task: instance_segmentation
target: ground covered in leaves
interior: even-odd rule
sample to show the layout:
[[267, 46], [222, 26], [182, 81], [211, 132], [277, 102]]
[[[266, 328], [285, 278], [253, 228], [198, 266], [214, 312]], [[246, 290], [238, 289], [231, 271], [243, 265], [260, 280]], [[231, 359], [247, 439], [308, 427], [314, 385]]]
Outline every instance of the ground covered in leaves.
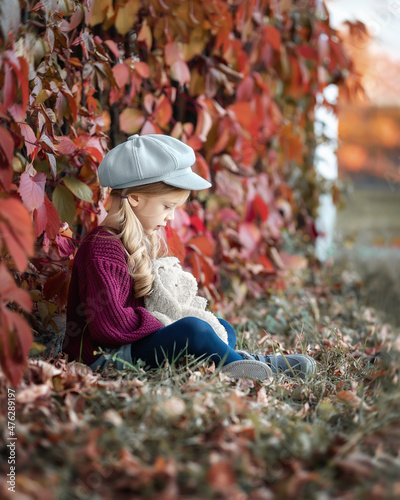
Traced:
[[[288, 289], [241, 308], [240, 317], [226, 319], [240, 321], [237, 326], [239, 347], [255, 352], [307, 352], [319, 362], [318, 376], [304, 382], [281, 377], [259, 383], [246, 380], [233, 381], [208, 366], [189, 359], [161, 370], [146, 372], [140, 367], [118, 372], [111, 367], [102, 376], [77, 363], [67, 363], [61, 355], [55, 360], [32, 359], [16, 395], [16, 493], [9, 492], [5, 480], [0, 483], [0, 498], [54, 500], [157, 498], [166, 500], [185, 499], [271, 500], [276, 499], [394, 499], [400, 497], [400, 441], [399, 330], [384, 321], [377, 311], [363, 305], [362, 284], [356, 274], [332, 268], [305, 272], [303, 279], [293, 279]], [[1, 377], [1, 473], [4, 479], [9, 472], [7, 440], [6, 381]]]

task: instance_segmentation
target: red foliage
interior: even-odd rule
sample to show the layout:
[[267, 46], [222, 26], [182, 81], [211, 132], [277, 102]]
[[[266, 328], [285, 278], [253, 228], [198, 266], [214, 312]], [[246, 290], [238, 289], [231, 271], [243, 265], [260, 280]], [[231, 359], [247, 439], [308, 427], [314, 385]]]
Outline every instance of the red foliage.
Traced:
[[[266, 0], [229, 2], [225, 0], [180, 2], [90, 0], [53, 3], [35, 1], [21, 14], [16, 7], [4, 21], [0, 57], [0, 225], [3, 251], [11, 253], [16, 269], [22, 273], [33, 254], [33, 237], [37, 248], [34, 264], [47, 281], [44, 294], [61, 308], [65, 306], [70, 262], [73, 257], [72, 238], [78, 241], [97, 224], [107, 193], [98, 186], [97, 167], [106, 151], [133, 133], [168, 133], [191, 145], [196, 152], [195, 170], [215, 185], [189, 204], [189, 215], [175, 222], [167, 235], [172, 250], [191, 267], [209, 299], [218, 299], [217, 287], [221, 277], [238, 279], [252, 296], [262, 293], [282, 271], [278, 265], [282, 230], [291, 232], [302, 227], [296, 222], [304, 219], [307, 230], [319, 188], [310, 158], [314, 140], [310, 131], [316, 93], [333, 80], [332, 75], [353, 69], [326, 17], [320, 18], [313, 0], [307, 10], [290, 3], [276, 5]], [[67, 223], [73, 231], [69, 236], [59, 234], [60, 223]], [[297, 177], [304, 176], [300, 186], [294, 184]]]

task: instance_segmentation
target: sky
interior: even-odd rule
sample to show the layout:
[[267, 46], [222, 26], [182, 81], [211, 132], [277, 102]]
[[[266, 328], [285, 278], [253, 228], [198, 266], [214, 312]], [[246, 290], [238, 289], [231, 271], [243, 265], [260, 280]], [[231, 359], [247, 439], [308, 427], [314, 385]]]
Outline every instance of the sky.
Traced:
[[375, 35], [375, 40], [371, 48], [377, 51], [383, 50], [388, 53], [395, 59], [400, 60], [400, 0], [326, 0], [326, 5], [330, 13], [331, 24], [334, 28], [338, 28], [343, 21], [348, 20], [353, 21], [357, 19], [365, 23], [371, 34]]

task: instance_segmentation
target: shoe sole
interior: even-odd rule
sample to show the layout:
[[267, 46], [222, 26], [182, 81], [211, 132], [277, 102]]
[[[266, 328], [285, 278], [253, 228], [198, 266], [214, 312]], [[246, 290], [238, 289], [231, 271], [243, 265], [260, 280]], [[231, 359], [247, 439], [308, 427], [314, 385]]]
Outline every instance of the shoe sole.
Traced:
[[221, 373], [225, 374], [232, 378], [247, 378], [255, 380], [261, 380], [270, 378], [273, 376], [272, 371], [268, 365], [264, 363], [259, 361], [247, 360], [240, 360], [228, 364], [221, 369]]

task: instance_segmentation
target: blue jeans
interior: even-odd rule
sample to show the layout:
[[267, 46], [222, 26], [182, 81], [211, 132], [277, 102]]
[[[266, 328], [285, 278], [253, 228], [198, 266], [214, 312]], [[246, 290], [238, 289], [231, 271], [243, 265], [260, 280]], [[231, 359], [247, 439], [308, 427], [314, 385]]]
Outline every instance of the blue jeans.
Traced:
[[228, 364], [234, 361], [243, 359], [238, 353], [233, 350], [236, 344], [236, 334], [234, 329], [227, 321], [219, 319], [220, 323], [224, 326], [227, 331], [228, 337], [228, 345], [220, 339], [211, 326], [206, 322], [195, 317], [185, 317], [131, 344], [131, 352], [133, 361], [141, 359], [148, 365], [152, 367], [158, 366], [167, 358], [169, 362], [185, 354], [193, 355], [197, 358], [207, 359], [208, 358], [217, 365], [223, 360], [223, 364]]
[[[155, 368], [162, 365], [166, 358], [170, 363], [183, 355], [193, 355], [197, 358], [208, 359], [212, 361], [217, 365], [221, 363], [225, 365], [243, 359], [237, 352], [233, 350], [236, 344], [236, 334], [234, 329], [226, 320], [218, 319], [225, 328], [228, 335], [228, 345], [220, 339], [211, 326], [203, 320], [193, 317], [185, 317], [135, 342], [112, 349], [104, 349], [108, 354], [118, 353], [117, 357], [134, 365], [140, 359], [145, 362], [146, 367]], [[90, 366], [94, 370], [99, 367], [102, 371], [111, 361], [102, 355]], [[124, 368], [123, 363], [117, 361], [113, 362], [119, 370]]]

